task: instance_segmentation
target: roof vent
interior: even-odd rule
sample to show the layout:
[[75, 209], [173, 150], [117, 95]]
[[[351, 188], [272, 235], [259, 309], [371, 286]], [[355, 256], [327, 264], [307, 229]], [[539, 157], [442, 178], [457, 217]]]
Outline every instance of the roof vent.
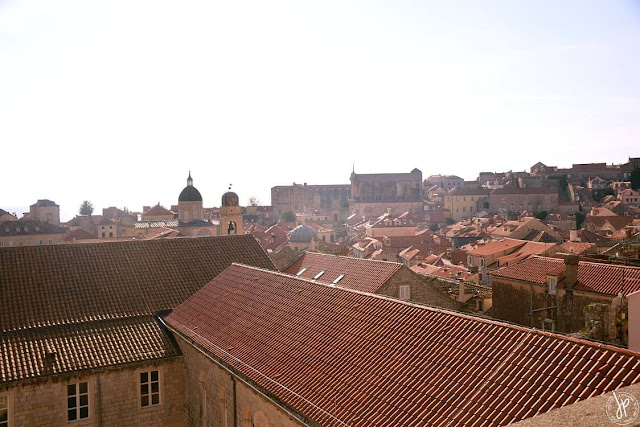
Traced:
[[344, 279], [345, 274], [341, 274], [331, 283], [334, 285], [338, 283], [343, 277]]
[[305, 267], [301, 269], [296, 275], [298, 277], [302, 275], [306, 270], [307, 272], [307, 268]]
[[325, 272], [325, 270], [323, 270], [321, 271], [313, 277], [313, 280], [316, 280], [322, 276]]

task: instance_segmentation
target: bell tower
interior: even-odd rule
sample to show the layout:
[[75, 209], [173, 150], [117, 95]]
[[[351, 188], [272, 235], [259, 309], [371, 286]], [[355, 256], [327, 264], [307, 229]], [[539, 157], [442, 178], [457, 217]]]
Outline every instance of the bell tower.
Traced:
[[222, 202], [220, 210], [220, 216], [219, 235], [228, 235], [243, 234], [243, 230], [242, 209], [239, 204], [239, 199], [237, 194], [231, 191], [231, 183], [229, 186], [229, 191], [222, 196]]

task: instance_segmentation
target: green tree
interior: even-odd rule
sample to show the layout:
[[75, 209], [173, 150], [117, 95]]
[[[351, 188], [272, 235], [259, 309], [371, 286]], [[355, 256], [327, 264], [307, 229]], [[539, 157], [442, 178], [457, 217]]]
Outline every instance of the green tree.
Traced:
[[296, 216], [294, 212], [290, 211], [287, 211], [282, 213], [281, 218], [284, 222], [295, 222], [296, 220]]
[[546, 219], [548, 215], [548, 212], [546, 211], [542, 211], [540, 212], [539, 212], [534, 216], [538, 219], [542, 221]]
[[581, 212], [576, 212], [575, 216], [576, 220], [576, 229], [580, 229], [582, 224], [586, 218], [586, 217], [585, 213]]
[[92, 204], [90, 201], [86, 200], [82, 202], [82, 203], [79, 210], [80, 215], [85, 215], [89, 216], [93, 213], [94, 209]]
[[570, 195], [568, 186], [569, 184], [567, 175], [562, 175], [559, 179], [558, 183], [559, 199], [560, 202], [567, 202], [571, 201], [570, 199]]
[[634, 169], [631, 174], [630, 176], [631, 188], [634, 190], [639, 190], [640, 188], [640, 169]]

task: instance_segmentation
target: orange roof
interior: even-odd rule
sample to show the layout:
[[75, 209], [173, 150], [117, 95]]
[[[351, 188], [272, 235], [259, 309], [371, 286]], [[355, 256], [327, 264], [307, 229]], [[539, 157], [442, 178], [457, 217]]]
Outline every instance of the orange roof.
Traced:
[[[620, 291], [627, 295], [640, 289], [640, 267], [635, 267], [579, 261], [577, 276], [578, 282], [573, 289], [612, 295], [617, 295]], [[491, 274], [495, 277], [531, 282], [545, 285], [547, 275], [565, 275], [565, 265], [563, 259], [534, 256], [519, 263], [498, 269]], [[558, 286], [564, 286], [563, 280]]]
[[571, 242], [566, 242], [560, 245], [561, 251], [574, 254], [581, 254], [596, 245], [594, 243], [582, 242], [573, 242], [569, 241]]
[[297, 277], [311, 279], [324, 270], [324, 273], [316, 280], [321, 283], [330, 284], [340, 276], [345, 275], [335, 285], [361, 291], [375, 293], [396, 273], [402, 268], [402, 264], [392, 262], [369, 260], [343, 256], [339, 256], [309, 252], [305, 252], [305, 254], [288, 267], [284, 272], [291, 275], [296, 275], [303, 269], [307, 269]]
[[477, 255], [482, 256], [491, 255], [507, 250], [514, 250], [523, 245], [527, 243], [526, 241], [511, 239], [506, 239], [498, 241], [493, 241], [483, 245], [479, 245], [466, 253], [473, 255]]
[[254, 384], [259, 390], [311, 423], [325, 426], [348, 425], [366, 426], [431, 425], [505, 425], [640, 381], [640, 354], [615, 347], [444, 310], [323, 284], [261, 269], [233, 264], [165, 318], [169, 328]]
[[158, 204], [150, 209], [143, 213], [143, 216], [152, 216], [165, 215], [170, 216], [168, 215], [173, 215], [175, 214], [171, 211]]

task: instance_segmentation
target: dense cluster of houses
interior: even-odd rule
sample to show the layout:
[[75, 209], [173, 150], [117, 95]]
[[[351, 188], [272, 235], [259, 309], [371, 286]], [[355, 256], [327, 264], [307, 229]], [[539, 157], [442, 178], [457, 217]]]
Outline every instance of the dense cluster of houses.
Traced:
[[190, 175], [175, 207], [147, 206], [139, 213], [116, 208], [105, 208], [102, 215], [83, 215], [61, 223], [58, 204], [40, 199], [22, 217], [0, 210], [0, 298], [9, 309], [0, 310], [0, 425], [146, 425], [504, 425], [525, 420], [531, 425], [546, 425], [544, 413], [570, 411], [575, 404], [588, 405], [615, 389], [636, 390], [640, 385], [640, 225], [638, 194], [629, 180], [640, 165], [635, 157], [624, 165], [575, 165], [567, 170], [536, 163], [529, 173], [482, 173], [476, 181], [436, 174], [423, 180], [421, 170], [390, 174], [351, 174], [351, 185], [306, 185], [273, 187], [271, 206], [242, 206], [236, 193], [224, 193], [220, 207], [206, 209]]

